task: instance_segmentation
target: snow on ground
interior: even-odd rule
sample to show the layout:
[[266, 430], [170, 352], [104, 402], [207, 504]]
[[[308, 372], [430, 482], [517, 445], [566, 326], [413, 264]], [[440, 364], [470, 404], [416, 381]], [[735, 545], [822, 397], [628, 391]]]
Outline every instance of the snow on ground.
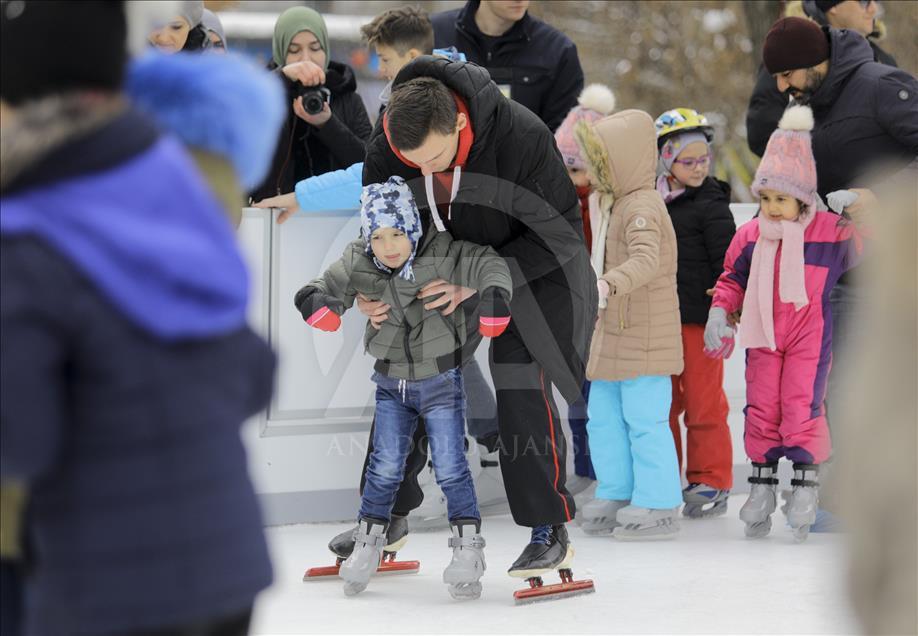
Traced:
[[[573, 567], [575, 579], [592, 578], [596, 585], [595, 594], [516, 607], [511, 594], [522, 584], [504, 573], [528, 540], [528, 531], [514, 525], [509, 516], [486, 517], [483, 526], [488, 567], [481, 600], [458, 602], [451, 599], [440, 579], [449, 558], [446, 530], [413, 534], [399, 558], [421, 560], [419, 574], [375, 576], [366, 591], [352, 599], [344, 596], [339, 578], [302, 582], [305, 568], [334, 563], [326, 544], [331, 537], [349, 527], [345, 524], [308, 524], [268, 528], [267, 533], [275, 569], [275, 584], [259, 597], [252, 626], [252, 635], [328, 633], [382, 634], [399, 633], [623, 633], [646, 634], [669, 633], [704, 634], [735, 633], [805, 634], [837, 634], [857, 632], [844, 592], [844, 547], [842, 535], [813, 535], [803, 544], [795, 544], [778, 511], [770, 537], [759, 541], [746, 540], [737, 513], [745, 497], [733, 497], [726, 518], [682, 522], [682, 533], [675, 541], [621, 542], [609, 537], [588, 537], [572, 524], [569, 531], [577, 553]], [[545, 584], [557, 582], [548, 576]]]

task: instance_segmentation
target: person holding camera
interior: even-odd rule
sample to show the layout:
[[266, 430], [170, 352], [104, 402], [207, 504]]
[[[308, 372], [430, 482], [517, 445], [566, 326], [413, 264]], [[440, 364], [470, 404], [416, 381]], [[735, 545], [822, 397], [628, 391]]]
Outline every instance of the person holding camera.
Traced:
[[266, 180], [250, 194], [255, 201], [294, 190], [295, 184], [303, 179], [346, 167], [364, 160], [366, 141], [372, 129], [362, 98], [356, 92], [356, 80], [352, 69], [345, 64], [329, 60], [327, 30], [322, 15], [309, 7], [292, 7], [281, 14], [276, 23], [272, 45], [273, 59], [268, 68], [276, 69], [284, 81], [291, 107], [281, 133], [270, 173]]

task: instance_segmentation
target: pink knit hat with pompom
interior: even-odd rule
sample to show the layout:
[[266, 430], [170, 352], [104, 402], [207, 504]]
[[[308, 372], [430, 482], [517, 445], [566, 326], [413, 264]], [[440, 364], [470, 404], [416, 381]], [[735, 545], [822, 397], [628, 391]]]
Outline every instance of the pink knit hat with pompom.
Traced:
[[555, 139], [566, 167], [584, 169], [586, 165], [580, 153], [579, 147], [574, 136], [574, 127], [581, 119], [592, 123], [612, 113], [615, 108], [615, 96], [609, 88], [601, 84], [591, 84], [582, 91], [578, 99], [578, 106], [574, 107], [568, 114], [555, 133]]
[[768, 142], [766, 150], [753, 180], [751, 191], [757, 198], [763, 189], [772, 190], [792, 196], [813, 209], [816, 203], [817, 180], [816, 167], [812, 149], [811, 131], [814, 123], [812, 111], [808, 106], [796, 105], [787, 109], [779, 122], [778, 129], [773, 132]]

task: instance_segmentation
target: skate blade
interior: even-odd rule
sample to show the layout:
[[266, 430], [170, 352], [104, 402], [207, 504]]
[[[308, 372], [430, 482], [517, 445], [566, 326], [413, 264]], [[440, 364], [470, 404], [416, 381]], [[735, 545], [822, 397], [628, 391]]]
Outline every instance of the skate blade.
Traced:
[[514, 600], [516, 605], [522, 605], [545, 601], [558, 600], [569, 597], [595, 593], [595, 587], [592, 580], [581, 580], [542, 586], [520, 590], [514, 592]]
[[581, 529], [586, 535], [593, 536], [608, 536], [612, 534], [614, 529], [619, 526], [609, 527], [588, 527], [584, 525], [581, 525]]
[[559, 565], [548, 568], [539, 568], [524, 570], [514, 570], [508, 571], [508, 575], [514, 578], [520, 578], [525, 579], [539, 577], [543, 575], [557, 570], [568, 569], [574, 556], [574, 549], [570, 544], [564, 559]]
[[700, 504], [686, 504], [683, 509], [682, 514], [684, 518], [691, 519], [706, 519], [721, 516], [727, 513], [727, 508], [726, 504], [722, 505], [715, 505], [710, 508], [706, 509]]
[[[380, 564], [375, 573], [376, 575], [395, 574], [409, 574], [418, 573], [420, 566], [420, 561], [387, 561]], [[337, 577], [341, 567], [336, 565], [311, 568], [306, 571], [303, 577], [303, 581], [307, 581], [332, 577]]]

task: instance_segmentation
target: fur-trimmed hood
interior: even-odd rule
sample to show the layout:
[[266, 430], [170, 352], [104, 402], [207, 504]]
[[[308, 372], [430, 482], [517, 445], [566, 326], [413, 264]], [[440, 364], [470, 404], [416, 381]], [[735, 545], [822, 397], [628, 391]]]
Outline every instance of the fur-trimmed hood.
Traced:
[[[657, 156], [655, 131], [653, 121], [648, 113], [630, 108], [601, 119], [591, 125], [581, 121], [575, 128], [575, 135], [581, 148], [594, 189], [602, 195], [610, 195], [620, 198], [641, 189], [654, 189], [654, 185]], [[609, 153], [614, 140], [615, 145], [627, 147], [628, 152]]]

